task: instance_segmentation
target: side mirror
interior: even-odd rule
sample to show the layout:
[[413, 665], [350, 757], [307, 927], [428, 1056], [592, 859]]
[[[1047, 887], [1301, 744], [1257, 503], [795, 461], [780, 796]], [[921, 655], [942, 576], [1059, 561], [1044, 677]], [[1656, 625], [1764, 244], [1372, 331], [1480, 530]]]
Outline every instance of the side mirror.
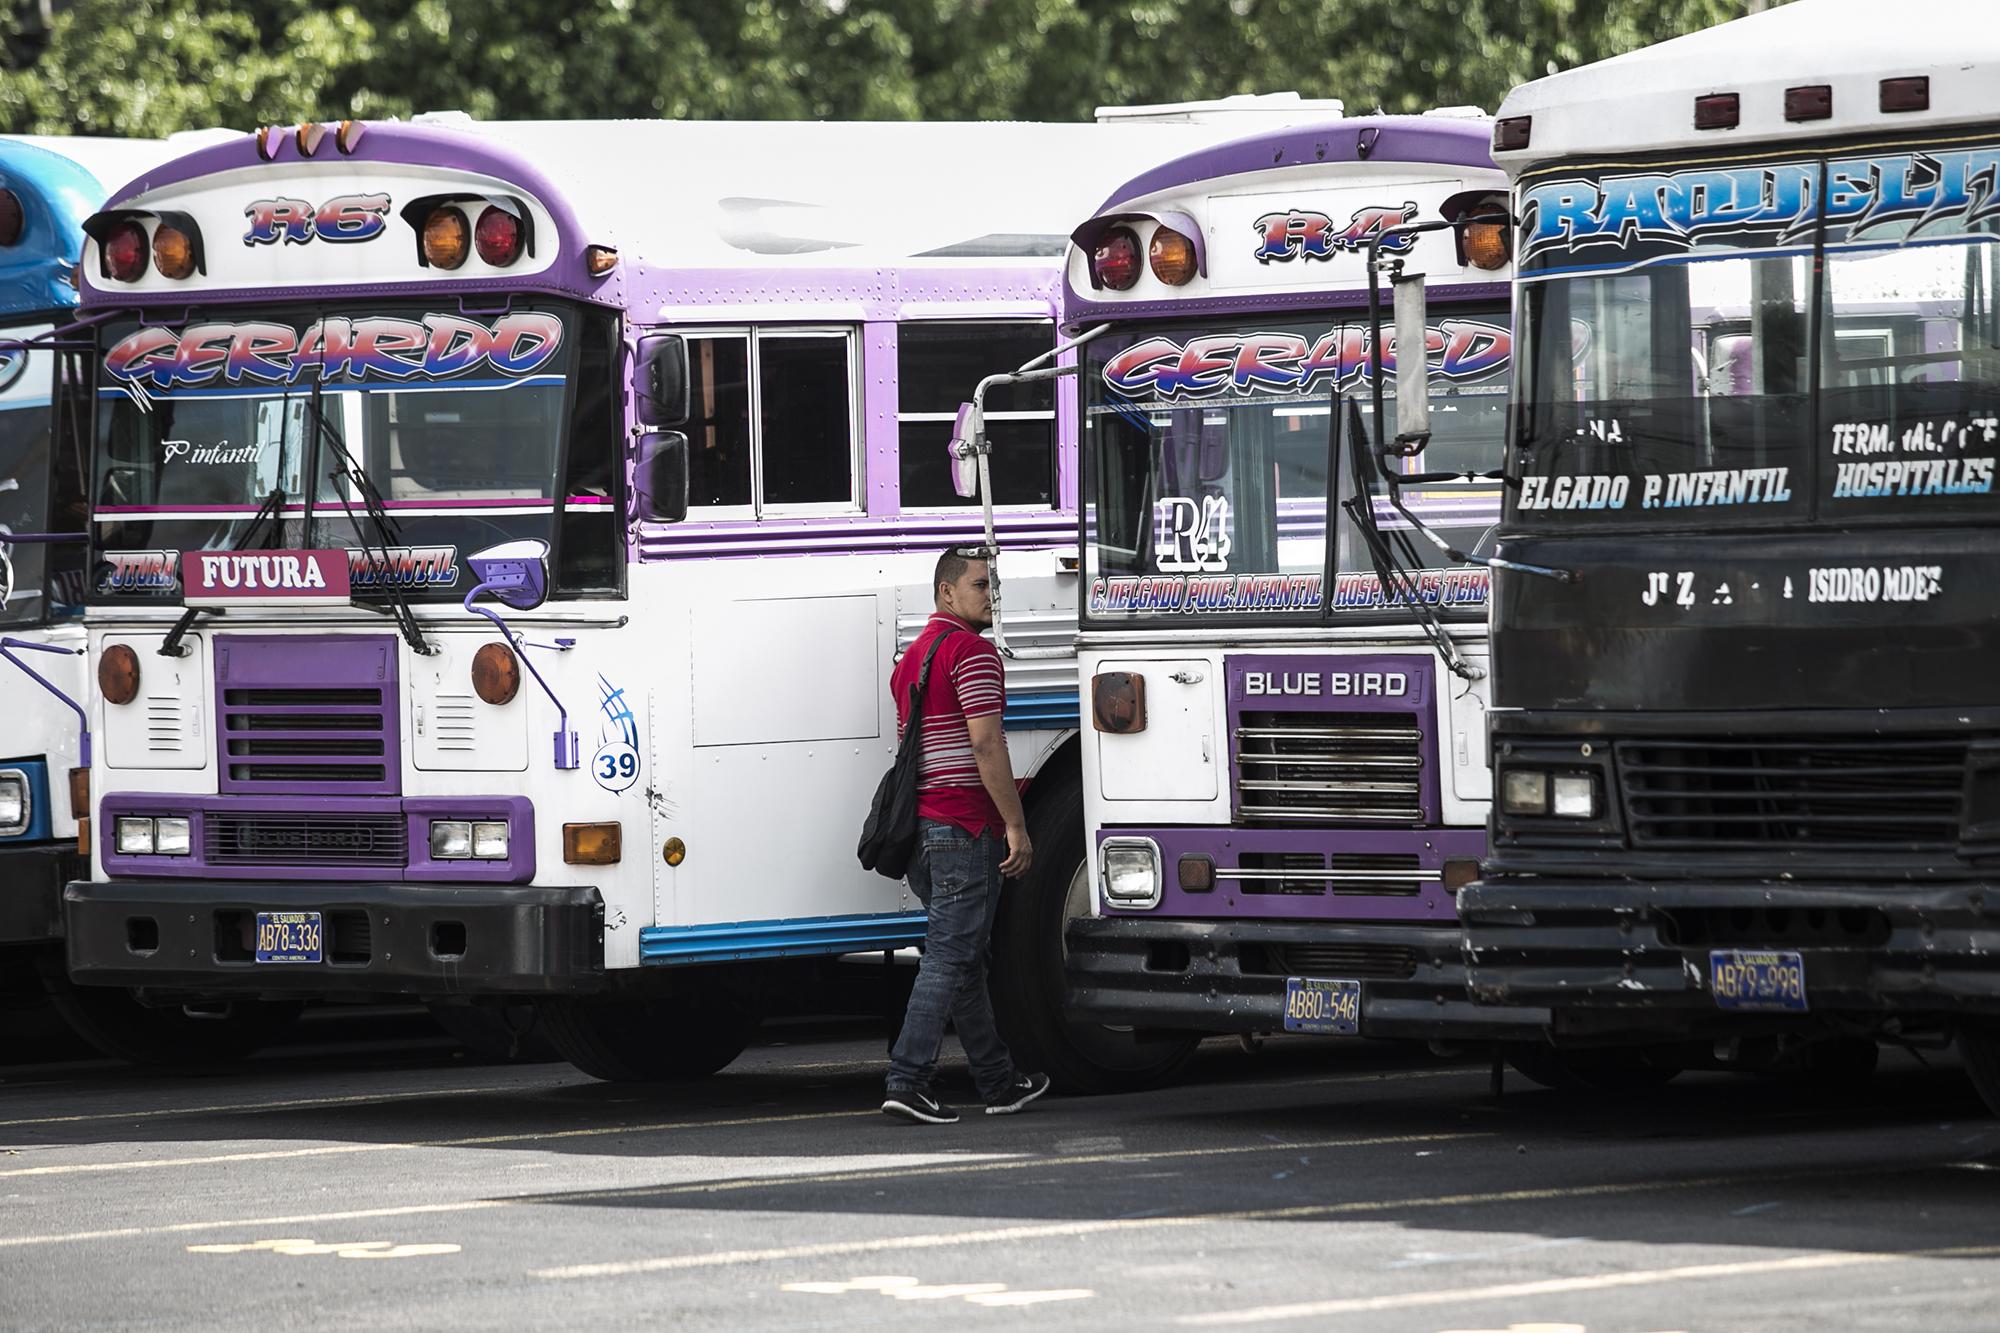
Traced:
[[478, 583], [466, 598], [467, 609], [481, 592], [488, 593], [503, 604], [515, 609], [532, 609], [545, 601], [548, 584], [548, 543], [539, 539], [521, 539], [490, 547], [465, 557]]
[[641, 437], [634, 475], [640, 518], [669, 523], [684, 521], [688, 514], [690, 487], [689, 441], [686, 435], [677, 431], [661, 431]]
[[4, 545], [0, 545], [0, 611], [4, 611], [9, 604], [15, 583], [15, 574], [10, 554]]
[[641, 425], [664, 427], [680, 426], [687, 421], [690, 409], [688, 360], [685, 339], [678, 335], [655, 335], [640, 339], [635, 411]]
[[973, 403], [965, 402], [960, 405], [948, 445], [948, 456], [954, 493], [961, 499], [972, 499], [978, 495], [978, 476], [977, 457], [974, 449], [979, 431], [976, 408]]
[[1381, 449], [1385, 456], [1409, 458], [1422, 453], [1431, 435], [1429, 419], [1427, 320], [1425, 287], [1423, 274], [1398, 273], [1392, 285], [1396, 330], [1396, 413], [1397, 435]]

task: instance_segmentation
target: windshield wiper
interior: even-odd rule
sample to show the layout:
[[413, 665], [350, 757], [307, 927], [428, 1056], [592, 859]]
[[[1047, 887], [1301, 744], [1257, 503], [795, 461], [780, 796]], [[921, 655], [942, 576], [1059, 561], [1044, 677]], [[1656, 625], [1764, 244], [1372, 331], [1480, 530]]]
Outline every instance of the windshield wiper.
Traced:
[[[228, 549], [232, 551], [249, 550], [251, 542], [267, 521], [274, 523], [274, 531], [282, 530], [279, 518], [287, 495], [280, 483], [266, 496], [248, 525]], [[204, 612], [220, 613], [219, 608], [201, 605], [188, 606], [157, 650], [159, 655], [178, 658], [185, 653], [181, 641]]]
[[1366, 547], [1387, 607], [1406, 606], [1439, 656], [1453, 673], [1470, 682], [1485, 677], [1484, 669], [1466, 659], [1430, 606], [1424, 600], [1409, 567], [1422, 565], [1403, 533], [1392, 538], [1380, 529], [1374, 511], [1374, 480], [1382, 475], [1368, 441], [1358, 401], [1348, 399], [1350, 468], [1355, 480], [1354, 494], [1341, 503]]
[[376, 584], [389, 603], [389, 612], [396, 619], [400, 633], [415, 653], [427, 656], [435, 651], [425, 640], [410, 603], [394, 580], [389, 548], [402, 545], [402, 536], [372, 480], [347, 449], [340, 434], [322, 411], [323, 393], [316, 382], [310, 410], [320, 436], [339, 458], [342, 465], [325, 475], [336, 487], [336, 497], [362, 546], [364, 557], [372, 561], [375, 557], [362, 524], [356, 520], [353, 507], [340, 484], [345, 479], [360, 493], [363, 508], [377, 541], [381, 561]]

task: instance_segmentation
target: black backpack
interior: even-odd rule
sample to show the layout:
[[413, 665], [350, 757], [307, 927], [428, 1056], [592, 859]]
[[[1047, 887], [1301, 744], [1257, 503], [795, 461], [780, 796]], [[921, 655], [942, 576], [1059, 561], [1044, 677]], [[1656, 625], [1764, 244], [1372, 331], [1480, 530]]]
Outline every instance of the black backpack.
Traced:
[[861, 865], [891, 879], [903, 879], [915, 854], [917, 838], [917, 805], [921, 758], [920, 726], [924, 699], [934, 657], [953, 629], [939, 635], [927, 652], [917, 681], [913, 687], [909, 712], [895, 759], [879, 783], [863, 825], [857, 851]]

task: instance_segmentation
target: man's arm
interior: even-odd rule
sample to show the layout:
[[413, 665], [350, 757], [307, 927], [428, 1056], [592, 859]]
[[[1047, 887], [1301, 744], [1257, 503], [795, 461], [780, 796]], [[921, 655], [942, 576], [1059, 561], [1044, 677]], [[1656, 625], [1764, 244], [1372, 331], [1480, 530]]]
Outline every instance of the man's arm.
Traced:
[[1008, 853], [1000, 867], [1004, 876], [1017, 878], [1026, 873], [1032, 862], [1032, 848], [1025, 824], [1025, 815], [1013, 774], [999, 714], [967, 718], [967, 727], [982, 783], [1004, 820]]

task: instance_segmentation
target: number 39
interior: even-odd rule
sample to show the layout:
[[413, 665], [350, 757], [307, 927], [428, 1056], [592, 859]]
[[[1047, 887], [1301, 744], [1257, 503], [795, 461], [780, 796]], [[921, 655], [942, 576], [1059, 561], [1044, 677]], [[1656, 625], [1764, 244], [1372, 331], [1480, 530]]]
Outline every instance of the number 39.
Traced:
[[597, 776], [603, 780], [630, 779], [636, 777], [637, 765], [637, 756], [628, 751], [621, 753], [605, 753], [597, 756]]

